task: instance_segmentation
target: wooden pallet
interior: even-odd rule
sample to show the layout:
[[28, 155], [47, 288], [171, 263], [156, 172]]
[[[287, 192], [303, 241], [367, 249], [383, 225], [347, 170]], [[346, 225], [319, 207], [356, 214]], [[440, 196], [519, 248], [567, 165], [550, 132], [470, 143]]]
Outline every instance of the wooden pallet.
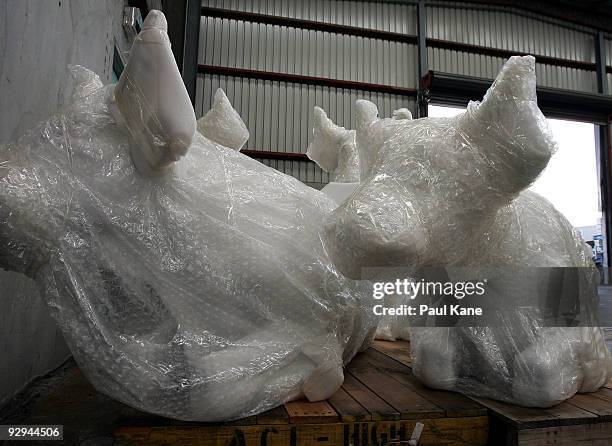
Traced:
[[346, 370], [344, 386], [326, 402], [294, 401], [260, 415], [235, 422], [215, 425], [161, 421], [147, 426], [134, 427], [125, 419], [124, 426], [114, 430], [118, 445], [144, 444], [157, 445], [179, 444], [190, 446], [229, 445], [260, 446], [353, 445], [357, 446], [406, 445], [417, 421], [425, 424], [419, 445], [483, 445], [487, 442], [488, 420], [486, 407], [460, 394], [427, 389], [413, 376], [410, 366], [410, 353], [408, 344], [404, 342], [393, 343], [376, 341], [373, 347], [355, 357]]
[[417, 421], [425, 424], [420, 445], [536, 445], [612, 445], [612, 382], [596, 393], [579, 395], [551, 409], [528, 409], [484, 399], [472, 399], [456, 393], [433, 390], [423, 386], [412, 374], [409, 343], [376, 341], [370, 349], [354, 358], [345, 372], [345, 382], [341, 389], [327, 401], [315, 403], [294, 401], [259, 415], [228, 423], [187, 423], [139, 412], [96, 392], [72, 361], [22, 394], [16, 407], [0, 412], [0, 424], [64, 424], [65, 444], [76, 445], [87, 439], [92, 444], [108, 444], [113, 441], [119, 445], [197, 445], [272, 446], [347, 445], [360, 446], [405, 445]]

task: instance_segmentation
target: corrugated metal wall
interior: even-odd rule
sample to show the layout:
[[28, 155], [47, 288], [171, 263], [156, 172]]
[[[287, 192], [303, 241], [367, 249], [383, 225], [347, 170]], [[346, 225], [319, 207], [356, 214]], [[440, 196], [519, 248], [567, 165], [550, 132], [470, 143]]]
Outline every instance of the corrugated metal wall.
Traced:
[[[391, 38], [366, 37], [216, 17], [201, 17], [199, 64], [351, 81], [417, 89], [418, 85], [417, 67], [418, 57], [416, 45]], [[312, 110], [315, 104], [323, 107], [335, 122], [348, 128], [355, 128], [354, 103], [357, 98], [367, 98], [378, 104], [382, 116], [389, 116], [394, 108], [405, 107], [415, 111], [414, 97], [383, 93], [374, 93], [358, 89], [338, 88], [201, 73], [198, 77], [196, 111], [199, 116], [209, 110], [215, 88], [223, 88], [249, 128], [251, 136], [246, 149], [304, 153], [312, 137]], [[427, 2], [427, 39], [454, 42], [592, 64], [595, 60], [593, 30], [501, 7], [489, 8], [462, 2]], [[416, 4], [408, 2], [360, 2], [329, 0], [203, 0], [202, 6], [357, 27], [414, 36], [417, 32]], [[434, 71], [488, 78], [495, 77], [505, 58], [427, 46], [428, 68]], [[538, 63], [538, 84], [545, 86], [587, 92], [597, 92], [595, 70]], [[326, 183], [327, 175], [309, 161], [262, 160], [267, 164], [309, 183]], [[612, 42], [608, 41], [608, 64], [612, 65]], [[607, 76], [612, 88], [612, 75]]]
[[212, 7], [301, 19], [388, 31], [409, 34], [416, 34], [416, 9], [415, 5], [393, 3], [358, 1], [328, 0], [202, 0], [202, 6]]
[[[587, 30], [571, 29], [552, 20], [543, 21], [523, 15], [518, 15], [503, 8], [492, 10], [483, 10], [483, 5], [447, 2], [427, 6], [427, 36], [431, 38], [512, 51], [518, 54], [531, 54], [583, 62], [595, 63], [595, 55], [593, 34]], [[505, 58], [486, 56], [436, 48], [428, 48], [429, 66], [431, 70], [493, 79], [505, 61]], [[587, 92], [596, 92], [598, 88], [594, 71], [543, 64], [537, 64], [538, 85]]]
[[399, 42], [345, 35], [334, 34], [325, 32], [216, 18], [203, 17], [201, 21], [201, 30], [200, 63], [211, 65], [269, 71], [397, 86], [414, 86], [416, 82], [416, 70], [414, 66], [417, 46]]
[[594, 62], [594, 43], [588, 29], [582, 32], [552, 23], [514, 14], [508, 10], [483, 10], [483, 5], [472, 5], [464, 3], [449, 3], [443, 5], [439, 4], [427, 6], [427, 33], [428, 37], [494, 48], [588, 62]]
[[[384, 85], [415, 88], [417, 83], [416, 56], [416, 45], [400, 42], [266, 24], [202, 16], [200, 36], [199, 64], [310, 76]], [[414, 98], [384, 93], [237, 77], [204, 74], [199, 74], [197, 84], [196, 113], [199, 117], [210, 108], [215, 90], [222, 87], [252, 133], [245, 149], [297, 153], [304, 153], [312, 138], [313, 109], [315, 105], [322, 107], [336, 124], [355, 129], [354, 105], [356, 100], [362, 98], [370, 100], [377, 104], [382, 116], [390, 116], [394, 109], [405, 107], [414, 111]], [[363, 2], [325, 1], [241, 1], [203, 0], [203, 6], [310, 20], [408, 34], [416, 33], [416, 6]], [[312, 162], [266, 159], [262, 162], [319, 188], [328, 181], [328, 175]]]
[[[244, 149], [285, 152], [304, 153], [312, 138], [313, 107], [319, 106], [326, 110], [330, 118], [339, 125], [349, 128], [355, 128], [355, 116], [354, 107], [356, 99], [367, 99], [377, 104], [382, 116], [391, 116], [393, 110], [403, 107], [413, 109], [414, 101], [410, 98], [391, 94], [280, 82], [212, 75], [200, 75], [198, 81], [198, 91], [202, 95], [195, 100], [202, 105], [201, 114], [211, 107], [215, 90], [220, 87], [225, 91], [229, 99], [242, 117], [251, 134], [251, 136]], [[308, 183], [327, 183], [329, 176], [311, 162], [301, 161], [271, 160], [265, 159], [264, 163]]]

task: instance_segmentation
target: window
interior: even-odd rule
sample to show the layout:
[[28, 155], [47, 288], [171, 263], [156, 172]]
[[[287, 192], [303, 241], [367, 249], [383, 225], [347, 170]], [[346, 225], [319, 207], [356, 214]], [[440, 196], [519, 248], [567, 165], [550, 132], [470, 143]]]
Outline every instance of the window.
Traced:
[[123, 71], [125, 65], [116, 44], [115, 44], [113, 49], [112, 72], [112, 78], [111, 80], [113, 84], [117, 83]]

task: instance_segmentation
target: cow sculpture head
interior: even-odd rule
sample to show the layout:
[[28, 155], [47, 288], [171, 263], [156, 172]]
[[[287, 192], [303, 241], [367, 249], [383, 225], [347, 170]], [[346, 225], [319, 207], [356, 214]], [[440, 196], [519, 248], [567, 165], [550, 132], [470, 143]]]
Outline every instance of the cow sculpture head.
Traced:
[[368, 101], [357, 101], [357, 143], [361, 167], [361, 184], [354, 194], [327, 219], [326, 230], [328, 248], [337, 267], [347, 275], [354, 278], [360, 277], [361, 268], [404, 265], [423, 266], [433, 264], [453, 265], [466, 262], [482, 231], [500, 208], [506, 205], [534, 180], [547, 164], [555, 145], [544, 117], [538, 108], [536, 98], [535, 60], [530, 56], [510, 58], [481, 102], [471, 102], [466, 112], [453, 118], [395, 119], [378, 119], [376, 106]]

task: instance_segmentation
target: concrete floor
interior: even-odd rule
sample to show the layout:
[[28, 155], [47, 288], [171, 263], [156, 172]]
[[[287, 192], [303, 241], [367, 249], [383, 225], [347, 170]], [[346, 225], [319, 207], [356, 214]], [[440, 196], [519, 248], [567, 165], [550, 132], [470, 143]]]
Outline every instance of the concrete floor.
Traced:
[[612, 352], [612, 286], [606, 285], [608, 286], [599, 286], [599, 294], [600, 298], [599, 309], [600, 324], [604, 329], [604, 334], [606, 337], [608, 347]]
[[602, 327], [612, 327], [612, 286], [599, 286], [600, 306], [600, 323]]

